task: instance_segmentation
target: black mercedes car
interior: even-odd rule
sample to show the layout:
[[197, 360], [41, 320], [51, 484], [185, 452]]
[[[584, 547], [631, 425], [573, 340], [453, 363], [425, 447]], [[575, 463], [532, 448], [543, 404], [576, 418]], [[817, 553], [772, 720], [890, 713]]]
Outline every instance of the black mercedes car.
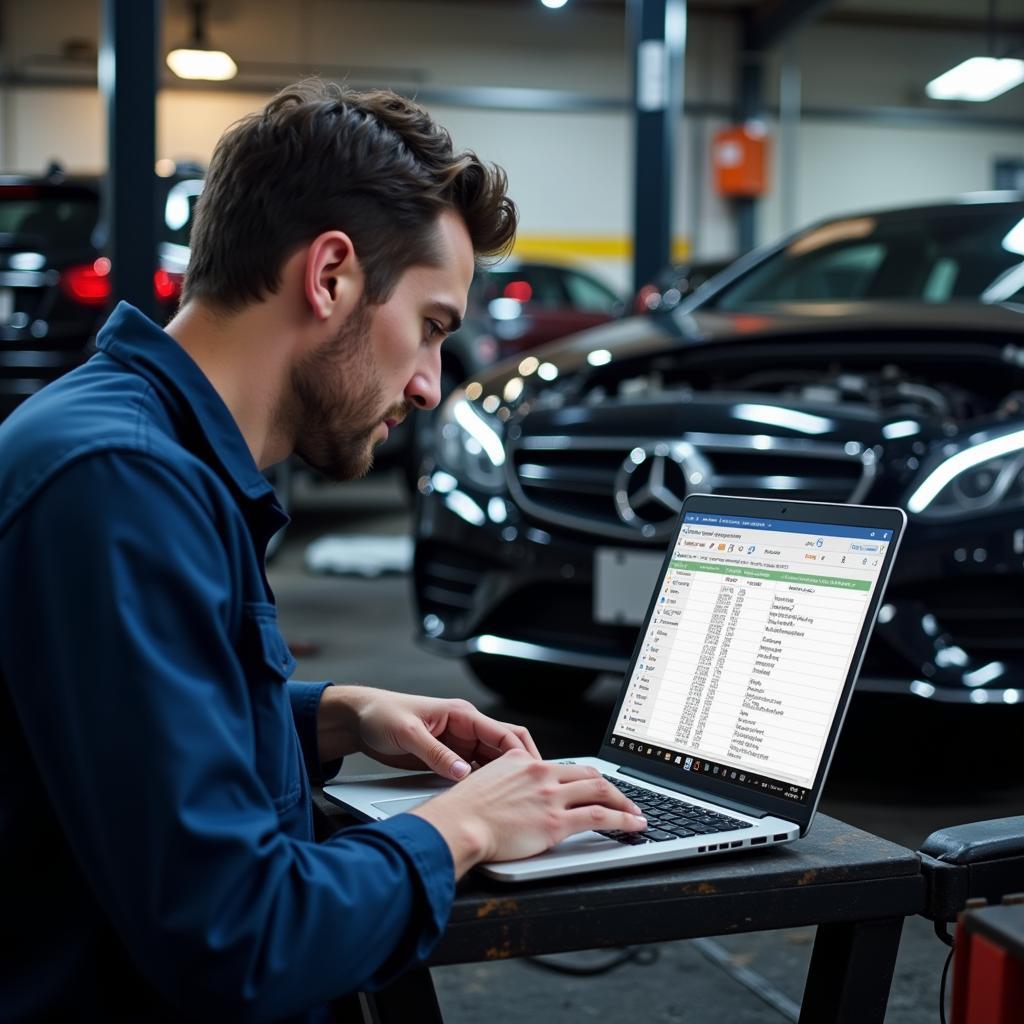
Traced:
[[1000, 194], [940, 205], [828, 220], [742, 259], [671, 312], [636, 317], [576, 335], [481, 374], [451, 395], [441, 411], [435, 452], [421, 481], [416, 524], [415, 590], [424, 642], [435, 651], [467, 659], [480, 681], [513, 703], [550, 705], [577, 697], [603, 672], [624, 672], [674, 520], [686, 493], [708, 492], [903, 506], [911, 519], [858, 687], [953, 702], [1016, 704], [1024, 693], [1024, 196]]

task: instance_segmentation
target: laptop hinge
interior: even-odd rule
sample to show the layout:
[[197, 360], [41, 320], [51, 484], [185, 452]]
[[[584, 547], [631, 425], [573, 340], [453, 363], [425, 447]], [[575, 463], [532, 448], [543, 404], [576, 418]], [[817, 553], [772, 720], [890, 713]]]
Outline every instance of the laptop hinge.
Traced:
[[617, 770], [619, 774], [625, 775], [691, 796], [708, 802], [717, 804], [752, 817], [761, 818], [767, 817], [769, 812], [750, 806], [739, 801], [733, 800], [714, 794], [708, 794], [674, 781], [670, 781], [651, 773], [619, 766]]

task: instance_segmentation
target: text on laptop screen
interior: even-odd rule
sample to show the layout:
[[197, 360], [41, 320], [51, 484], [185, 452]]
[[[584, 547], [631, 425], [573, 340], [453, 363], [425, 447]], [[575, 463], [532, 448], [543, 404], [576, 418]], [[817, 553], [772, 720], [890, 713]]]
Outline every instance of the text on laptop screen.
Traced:
[[612, 745], [799, 801], [808, 799], [892, 535], [890, 530], [695, 513], [686, 514], [613, 731]]

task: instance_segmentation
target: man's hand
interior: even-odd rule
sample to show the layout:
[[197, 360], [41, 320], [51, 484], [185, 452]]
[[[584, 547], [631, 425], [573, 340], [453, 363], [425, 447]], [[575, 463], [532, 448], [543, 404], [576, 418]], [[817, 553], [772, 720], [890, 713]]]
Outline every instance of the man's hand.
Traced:
[[391, 767], [416, 770], [429, 769], [447, 779], [460, 780], [469, 774], [473, 764], [483, 765], [510, 751], [519, 751], [538, 761], [541, 755], [526, 728], [501, 722], [483, 715], [468, 701], [414, 696], [358, 686], [332, 686], [325, 689], [318, 715], [318, 731], [321, 757], [324, 762], [351, 752], [361, 752]]
[[540, 853], [572, 834], [592, 830], [642, 831], [647, 826], [636, 805], [592, 767], [552, 764], [535, 760], [522, 750], [513, 750], [476, 772], [456, 786], [409, 812], [432, 823], [446, 840], [452, 852], [457, 879], [477, 863], [518, 859]]

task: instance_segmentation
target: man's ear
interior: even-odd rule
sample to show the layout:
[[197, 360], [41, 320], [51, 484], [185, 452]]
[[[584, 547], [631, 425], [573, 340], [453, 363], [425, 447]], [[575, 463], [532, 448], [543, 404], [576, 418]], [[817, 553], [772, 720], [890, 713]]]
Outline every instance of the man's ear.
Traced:
[[364, 276], [350, 237], [342, 231], [332, 230], [320, 234], [308, 245], [304, 273], [304, 293], [314, 315], [318, 320], [328, 320], [340, 311], [344, 317], [354, 310], [362, 294], [364, 286]]

